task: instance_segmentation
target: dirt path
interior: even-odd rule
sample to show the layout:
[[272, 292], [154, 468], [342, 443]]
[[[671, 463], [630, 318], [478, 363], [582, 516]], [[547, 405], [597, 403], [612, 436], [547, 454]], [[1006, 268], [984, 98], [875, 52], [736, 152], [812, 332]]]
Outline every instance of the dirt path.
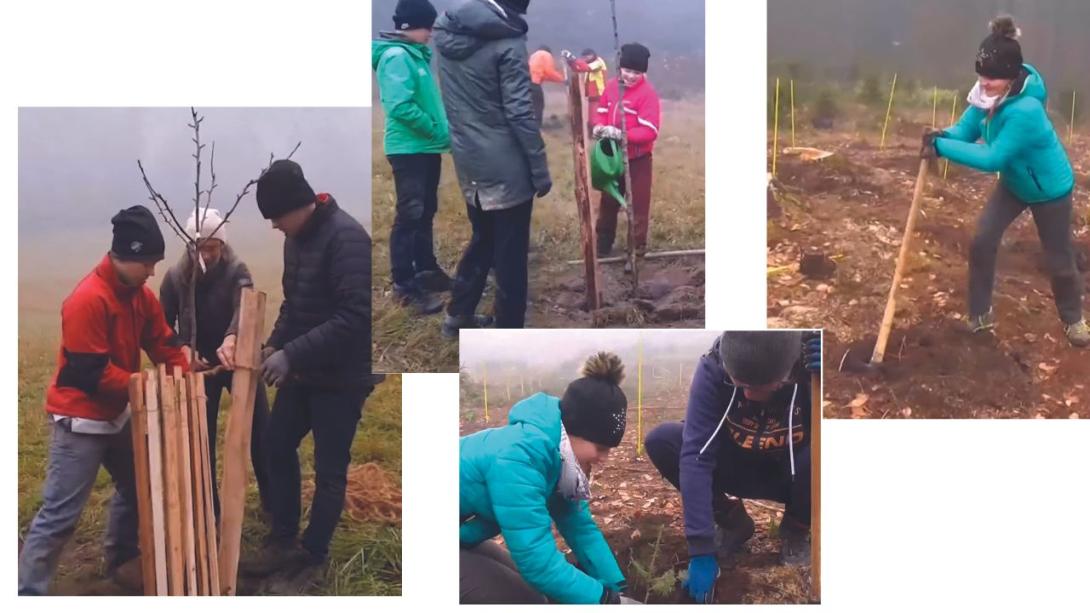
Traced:
[[[906, 137], [883, 150], [831, 133], [812, 145], [837, 152], [831, 159], [809, 163], [782, 157], [770, 209], [768, 307], [770, 327], [815, 325], [826, 329], [825, 415], [831, 417], [920, 417], [929, 418], [1044, 417], [1090, 417], [1090, 353], [1069, 346], [1057, 316], [1043, 256], [1030, 215], [1023, 215], [1008, 231], [1000, 251], [995, 292], [996, 335], [971, 335], [965, 331], [967, 257], [977, 217], [997, 178], [951, 165], [948, 180], [942, 180], [942, 168], [931, 174], [899, 299], [894, 328], [884, 364], [877, 372], [855, 372], [869, 360], [887, 297], [918, 166], [917, 145]], [[1090, 154], [1090, 141], [1083, 140], [1070, 149], [1082, 185], [1076, 192], [1076, 216], [1085, 220]], [[1090, 231], [1082, 221], [1075, 229], [1083, 274], [1090, 251]], [[799, 272], [801, 257], [818, 264], [807, 276]]]
[[[651, 603], [692, 603], [682, 584], [689, 566], [680, 496], [659, 474], [645, 454], [637, 457], [638, 419], [636, 407], [630, 405], [627, 428], [621, 445], [612, 451], [607, 462], [592, 474], [592, 513], [610, 545], [627, 580], [630, 596]], [[789, 568], [778, 564], [779, 541], [772, 534], [782, 515], [782, 505], [763, 502], [759, 506], [747, 502], [747, 509], [757, 525], [757, 531], [733, 568], [724, 568], [716, 589], [718, 604], [751, 603], [804, 603], [808, 601], [809, 567]], [[643, 433], [648, 432], [661, 422], [681, 420], [685, 416], [682, 398], [648, 398], [643, 411]], [[481, 409], [462, 412], [461, 435], [505, 424], [509, 407], [490, 408], [490, 421], [484, 423]], [[569, 552], [563, 540], [557, 538], [562, 551]], [[472, 423], [466, 423], [469, 415], [476, 417]]]

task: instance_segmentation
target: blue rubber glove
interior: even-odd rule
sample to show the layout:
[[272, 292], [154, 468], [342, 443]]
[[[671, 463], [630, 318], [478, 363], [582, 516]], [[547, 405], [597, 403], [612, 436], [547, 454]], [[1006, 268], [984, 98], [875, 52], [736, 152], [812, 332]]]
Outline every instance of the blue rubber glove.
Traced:
[[821, 337], [820, 333], [813, 333], [804, 338], [804, 359], [806, 368], [813, 373], [820, 373], [822, 364], [822, 356]]
[[701, 555], [691, 558], [689, 566], [688, 577], [683, 583], [683, 588], [687, 590], [693, 600], [699, 603], [705, 603], [719, 574], [719, 569], [716, 557], [712, 555]]

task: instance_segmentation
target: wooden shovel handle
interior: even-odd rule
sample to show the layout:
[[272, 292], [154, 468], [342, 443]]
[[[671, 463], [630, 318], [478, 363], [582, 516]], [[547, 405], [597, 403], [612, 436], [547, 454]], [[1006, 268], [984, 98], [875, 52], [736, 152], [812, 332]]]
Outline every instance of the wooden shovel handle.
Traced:
[[901, 244], [894, 275], [877, 340], [871, 359], [871, 364], [880, 364], [883, 360], [891, 329], [896, 308], [896, 296], [903, 274], [918, 214], [929, 167], [929, 160], [924, 158], [920, 160], [920, 165], [903, 238]]

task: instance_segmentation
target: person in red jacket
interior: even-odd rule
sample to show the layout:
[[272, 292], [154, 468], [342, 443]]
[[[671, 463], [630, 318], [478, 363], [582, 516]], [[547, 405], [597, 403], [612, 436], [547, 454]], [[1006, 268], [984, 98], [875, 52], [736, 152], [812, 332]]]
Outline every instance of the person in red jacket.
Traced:
[[[627, 44], [621, 47], [620, 76], [609, 81], [594, 114], [594, 137], [621, 141], [622, 133], [620, 128], [622, 119], [619, 104], [619, 81], [625, 84], [623, 107], [628, 144], [629, 170], [631, 174], [635, 249], [638, 254], [645, 253], [648, 233], [653, 170], [652, 153], [660, 131], [661, 111], [659, 95], [646, 77], [651, 52], [645, 46], [638, 44]], [[603, 258], [611, 253], [616, 234], [617, 216], [622, 204], [603, 192], [600, 202], [596, 226], [598, 255]], [[622, 192], [626, 188], [623, 177], [621, 183]]]
[[45, 409], [53, 426], [41, 507], [29, 526], [19, 557], [18, 591], [20, 595], [45, 595], [64, 545], [73, 534], [80, 515], [92, 491], [100, 466], [104, 466], [114, 482], [115, 492], [110, 504], [104, 544], [107, 570], [114, 574], [121, 565], [138, 557], [137, 511], [131, 436], [129, 424], [128, 389], [130, 374], [140, 371], [142, 349], [154, 363], [188, 370], [188, 358], [174, 343], [174, 337], [154, 292], [144, 284], [154, 273], [156, 264], [164, 258], [165, 243], [152, 212], [139, 205], [121, 211], [113, 217], [113, 247], [92, 272], [83, 278], [61, 306], [62, 338], [56, 373], [46, 393]]

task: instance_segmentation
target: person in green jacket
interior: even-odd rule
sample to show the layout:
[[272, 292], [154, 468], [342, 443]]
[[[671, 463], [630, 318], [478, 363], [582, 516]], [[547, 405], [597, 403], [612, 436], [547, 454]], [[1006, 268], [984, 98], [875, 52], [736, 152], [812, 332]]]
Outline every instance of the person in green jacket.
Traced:
[[392, 169], [397, 197], [395, 218], [390, 235], [390, 261], [394, 294], [401, 303], [421, 315], [438, 313], [444, 303], [435, 292], [450, 291], [451, 279], [438, 265], [434, 251], [433, 220], [438, 208], [438, 188], [441, 171], [441, 154], [450, 150], [450, 140], [448, 124], [438, 88], [431, 70], [432, 51], [428, 46], [437, 12], [428, 0], [399, 0], [393, 17], [396, 31], [382, 33], [372, 46], [372, 64], [377, 78], [386, 119], [384, 149]]
[[1043, 77], [1031, 64], [1024, 64], [1019, 39], [1021, 32], [1010, 16], [1002, 16], [990, 22], [991, 34], [981, 43], [975, 65], [979, 80], [968, 96], [969, 105], [957, 124], [942, 131], [930, 131], [924, 135], [921, 155], [926, 158], [940, 157], [984, 172], [999, 172], [1000, 178], [982, 214], [971, 246], [969, 280], [969, 327], [972, 332], [989, 331], [997, 326], [992, 304], [997, 252], [1006, 228], [1027, 209], [1031, 210], [1047, 259], [1056, 306], [1070, 344], [1081, 348], [1090, 345], [1090, 330], [1083, 316], [1083, 282], [1077, 267], [1072, 228], [1074, 175], [1069, 159], [1046, 112], [1047, 92]]
[[[615, 604], [633, 601], [621, 596], [626, 581], [609, 546], [590, 513], [590, 470], [620, 444], [626, 427], [627, 400], [619, 385], [624, 376], [622, 363], [616, 355], [603, 352], [591, 356], [583, 366], [582, 377], [571, 383], [561, 399], [540, 392], [516, 403], [510, 411], [508, 426], [488, 429], [463, 437], [460, 442], [460, 595], [461, 604], [522, 604], [551, 602], [569, 604]], [[552, 530], [553, 523], [571, 549], [578, 565], [569, 562], [557, 547]], [[507, 549], [490, 539], [502, 536]]]

